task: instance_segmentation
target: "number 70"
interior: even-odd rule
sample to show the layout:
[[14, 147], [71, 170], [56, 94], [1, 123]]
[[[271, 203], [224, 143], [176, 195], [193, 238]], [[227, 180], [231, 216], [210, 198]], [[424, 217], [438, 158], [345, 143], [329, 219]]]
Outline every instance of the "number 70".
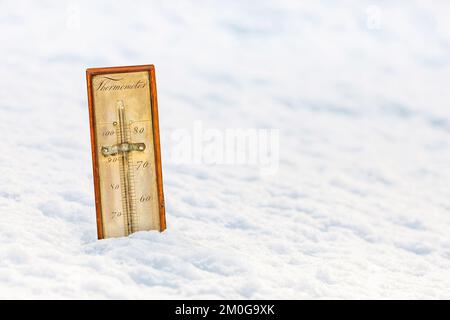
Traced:
[[148, 161], [137, 161], [136, 170], [137, 170], [148, 167], [149, 164]]

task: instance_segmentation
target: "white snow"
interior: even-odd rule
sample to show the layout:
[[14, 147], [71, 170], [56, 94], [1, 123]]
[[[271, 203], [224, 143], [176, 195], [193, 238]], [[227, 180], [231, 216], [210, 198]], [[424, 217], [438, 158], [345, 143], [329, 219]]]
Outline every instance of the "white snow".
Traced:
[[[448, 1], [270, 1], [39, 1], [0, 1], [0, 256], [0, 298], [266, 298], [450, 298], [450, 26]], [[162, 145], [164, 186], [168, 229], [165, 233], [141, 232], [126, 238], [97, 241], [93, 191], [85, 69], [91, 67], [144, 64], [156, 65]], [[273, 176], [261, 175], [259, 166], [176, 163], [173, 153], [175, 129], [191, 130], [199, 120], [205, 129], [226, 128], [279, 129], [279, 168]]]

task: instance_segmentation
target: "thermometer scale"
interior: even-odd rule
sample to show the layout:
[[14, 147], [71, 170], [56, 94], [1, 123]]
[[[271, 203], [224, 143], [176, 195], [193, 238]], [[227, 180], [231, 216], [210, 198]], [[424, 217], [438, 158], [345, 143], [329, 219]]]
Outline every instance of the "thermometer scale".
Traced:
[[161, 162], [154, 66], [144, 66], [87, 69], [88, 98], [90, 115], [92, 152], [97, 219], [98, 239], [126, 236], [138, 231], [158, 230], [162, 232], [165, 228], [165, 215], [162, 182]]

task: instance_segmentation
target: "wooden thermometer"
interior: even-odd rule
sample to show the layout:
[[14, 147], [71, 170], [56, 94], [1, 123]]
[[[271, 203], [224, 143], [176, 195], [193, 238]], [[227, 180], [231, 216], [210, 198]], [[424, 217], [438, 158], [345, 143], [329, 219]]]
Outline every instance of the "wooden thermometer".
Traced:
[[86, 69], [92, 153], [98, 239], [126, 236], [134, 232], [148, 230], [164, 231], [165, 227], [165, 212], [163, 191], [156, 87], [154, 65], [145, 65], [141, 66], [101, 68]]

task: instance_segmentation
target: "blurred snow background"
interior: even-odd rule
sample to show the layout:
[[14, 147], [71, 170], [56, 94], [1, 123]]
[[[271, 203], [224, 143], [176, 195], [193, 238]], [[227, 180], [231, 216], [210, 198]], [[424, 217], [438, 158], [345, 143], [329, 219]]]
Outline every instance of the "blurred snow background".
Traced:
[[[178, 1], [4, 1], [0, 1], [0, 127], [2, 133], [0, 159], [0, 298], [446, 298], [450, 298], [450, 26], [448, 1]], [[96, 241], [96, 233], [85, 77], [85, 68], [155, 63], [158, 91], [168, 231], [162, 234], [144, 231], [127, 238]], [[254, 166], [195, 165], [177, 164], [170, 160], [173, 130], [192, 127], [195, 120], [210, 128], [280, 128], [279, 170], [272, 176], [261, 176]]]

